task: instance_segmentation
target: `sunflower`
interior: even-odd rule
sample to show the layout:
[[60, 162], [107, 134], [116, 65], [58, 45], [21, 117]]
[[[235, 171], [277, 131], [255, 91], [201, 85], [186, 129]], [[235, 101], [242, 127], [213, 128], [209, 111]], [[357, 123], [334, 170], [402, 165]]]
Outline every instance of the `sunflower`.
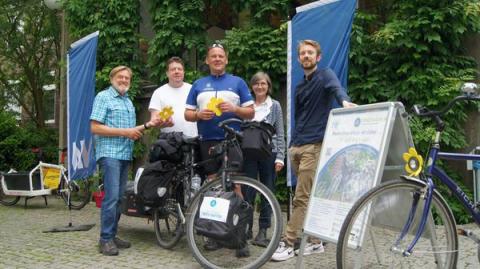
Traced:
[[219, 109], [218, 105], [223, 102], [223, 99], [221, 98], [212, 97], [207, 105], [207, 108], [215, 113], [216, 116], [220, 116], [222, 115], [222, 111]]
[[403, 154], [403, 158], [406, 163], [405, 165], [405, 169], [409, 176], [418, 176], [422, 170], [423, 166], [423, 160], [422, 156], [418, 154], [414, 147], [410, 147], [408, 151], [409, 152], [407, 152]]
[[174, 113], [172, 107], [170, 106], [166, 106], [168, 107], [164, 107], [158, 114], [161, 119], [165, 121], [169, 119]]

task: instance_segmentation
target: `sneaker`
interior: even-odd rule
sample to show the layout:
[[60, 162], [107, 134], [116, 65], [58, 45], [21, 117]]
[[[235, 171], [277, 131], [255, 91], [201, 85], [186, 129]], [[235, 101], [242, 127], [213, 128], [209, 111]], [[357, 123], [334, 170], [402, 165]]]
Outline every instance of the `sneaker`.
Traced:
[[[301, 240], [301, 238], [296, 238], [295, 242], [294, 243], [294, 249], [296, 250], [300, 248]], [[327, 242], [321, 241], [323, 242], [321, 242], [324, 247], [329, 243]]]
[[279, 245], [274, 254], [273, 254], [271, 259], [274, 261], [284, 261], [294, 257], [295, 256], [293, 247], [288, 245], [285, 241], [281, 241], [279, 244]]
[[[305, 247], [303, 255], [306, 256], [313, 254], [322, 253], [325, 251], [322, 243], [321, 242], [319, 243], [307, 243]], [[296, 255], [299, 255], [300, 251], [298, 248], [295, 252]]]
[[131, 247], [131, 243], [127, 241], [119, 239], [120, 238], [116, 237], [113, 240], [113, 241], [119, 250], [120, 249], [126, 249]]
[[101, 240], [99, 243], [99, 252], [106, 256], [115, 256], [119, 254], [118, 249], [113, 240], [109, 240], [109, 241], [102, 242]]

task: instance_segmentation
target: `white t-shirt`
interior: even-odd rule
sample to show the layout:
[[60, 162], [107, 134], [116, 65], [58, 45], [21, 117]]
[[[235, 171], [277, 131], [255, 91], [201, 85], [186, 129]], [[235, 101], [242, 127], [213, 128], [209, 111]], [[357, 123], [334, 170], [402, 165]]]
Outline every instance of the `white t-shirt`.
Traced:
[[185, 120], [184, 115], [186, 103], [186, 100], [192, 85], [184, 82], [182, 86], [178, 88], [171, 87], [168, 83], [156, 89], [153, 94], [150, 101], [149, 108], [150, 111], [154, 110], [161, 111], [164, 107], [171, 106], [173, 109], [174, 113], [172, 117], [174, 125], [172, 127], [168, 127], [162, 128], [162, 132], [182, 132], [188, 136], [194, 137], [198, 135], [197, 131], [197, 127], [195, 122], [189, 122]]

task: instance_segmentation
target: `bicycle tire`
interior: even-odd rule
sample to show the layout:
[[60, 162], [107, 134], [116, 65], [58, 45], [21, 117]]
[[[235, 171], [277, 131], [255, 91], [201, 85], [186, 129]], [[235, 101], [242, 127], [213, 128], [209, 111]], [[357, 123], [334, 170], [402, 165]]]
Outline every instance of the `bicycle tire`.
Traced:
[[158, 245], [166, 249], [171, 249], [177, 245], [183, 234], [184, 229], [180, 215], [179, 210], [174, 199], [169, 199], [164, 206], [154, 209], [154, 228]]
[[71, 186], [67, 186], [66, 179], [62, 178], [60, 182], [59, 188], [60, 194], [64, 201], [68, 207], [68, 194], [70, 193], [71, 197], [70, 200], [71, 208], [77, 210], [81, 209], [90, 202], [91, 195], [90, 186], [90, 179], [76, 180], [70, 182]]
[[3, 187], [0, 180], [0, 204], [7, 206], [12, 206], [16, 204], [20, 199], [22, 197], [18, 196], [15, 196], [5, 195], [4, 190], [3, 192]]
[[[220, 179], [215, 180], [203, 186], [195, 196], [188, 210], [186, 232], [188, 244], [196, 260], [205, 268], [258, 268], [270, 260], [279, 243], [281, 237], [283, 224], [280, 206], [272, 192], [260, 182], [256, 180], [241, 176], [233, 176], [231, 180], [233, 184], [252, 187], [256, 190], [258, 195], [262, 195], [268, 202], [271, 207], [271, 225], [268, 229], [267, 237], [269, 237], [270, 241], [266, 248], [253, 245], [248, 240], [247, 243], [250, 254], [248, 257], [237, 258], [234, 249], [222, 248], [218, 250], [210, 251], [205, 250], [203, 246], [205, 238], [196, 233], [194, 225], [194, 219], [199, 207], [202, 196], [209, 190], [222, 191], [221, 183]], [[255, 233], [257, 229], [259, 213], [254, 213], [253, 227], [252, 232]]]
[[[434, 191], [428, 220], [423, 233], [413, 249], [411, 254], [407, 256], [401, 254], [408, 247], [417, 231], [423, 210], [424, 202], [420, 195], [416, 212], [413, 217], [412, 227], [403, 240], [396, 245], [396, 240], [409, 214], [414, 194], [423, 194], [426, 185], [418, 181], [401, 179], [387, 182], [374, 188], [365, 194], [357, 201], [349, 212], [342, 226], [337, 247], [337, 268], [341, 269], [354, 268], [413, 268], [417, 267], [430, 268], [456, 268], [458, 256], [458, 241], [455, 222], [452, 212], [445, 201], [438, 192]], [[395, 252], [394, 246], [398, 246]]]

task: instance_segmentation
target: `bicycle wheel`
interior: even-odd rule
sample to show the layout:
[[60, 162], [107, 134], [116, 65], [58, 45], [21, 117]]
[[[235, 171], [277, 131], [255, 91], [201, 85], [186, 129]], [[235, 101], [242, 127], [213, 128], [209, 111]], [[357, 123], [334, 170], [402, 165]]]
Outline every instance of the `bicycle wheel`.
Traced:
[[90, 185], [90, 181], [87, 179], [72, 180], [67, 186], [66, 179], [62, 178], [60, 183], [59, 190], [62, 197], [66, 204], [68, 205], [68, 194], [70, 193], [71, 197], [70, 198], [71, 208], [78, 210], [82, 209], [85, 205], [89, 203], [91, 196]]
[[[203, 196], [206, 192], [211, 191], [219, 193], [224, 191], [222, 187], [221, 180], [218, 179], [203, 186], [194, 198], [188, 210], [186, 231], [188, 244], [196, 260], [205, 268], [259, 268], [269, 260], [277, 247], [279, 243], [283, 225], [280, 207], [272, 192], [266, 187], [258, 181], [246, 177], [238, 176], [234, 176], [231, 180], [236, 186], [241, 188], [250, 187], [255, 189], [258, 195], [268, 201], [267, 206], [271, 206], [271, 224], [267, 231], [267, 237], [270, 241], [266, 248], [258, 246], [252, 245], [250, 241], [247, 242], [249, 253], [249, 257], [237, 257], [236, 255], [238, 250], [224, 247], [216, 250], [207, 250], [205, 245], [206, 241], [206, 237], [197, 234], [194, 223], [194, 220]], [[258, 231], [259, 217], [259, 210], [253, 213], [253, 224], [252, 231], [254, 235]]]
[[157, 242], [162, 248], [169, 249], [173, 248], [178, 242], [181, 238], [183, 234], [183, 226], [181, 218], [181, 212], [179, 212], [179, 208], [175, 199], [168, 199], [165, 205], [154, 210], [154, 228], [156, 236]]
[[[348, 214], [340, 232], [339, 240], [337, 246], [337, 268], [456, 268], [458, 252], [458, 241], [455, 221], [449, 207], [440, 195], [435, 191], [432, 199], [431, 208], [424, 231], [413, 249], [411, 254], [405, 257], [402, 253], [412, 241], [419, 225], [423, 210], [424, 202], [422, 198], [425, 187], [421, 182], [402, 180], [395, 180], [381, 185], [369, 191], [357, 201]], [[397, 243], [400, 233], [409, 215], [412, 219], [412, 224], [404, 238]], [[417, 210], [410, 214], [414, 201], [418, 201]]]
[[[5, 195], [4, 190], [3, 192], [3, 187], [1, 183], [2, 182], [0, 179], [0, 204], [7, 206], [12, 206], [16, 204], [20, 199], [20, 196], [15, 196]], [[2, 177], [3, 179], [3, 176]]]

